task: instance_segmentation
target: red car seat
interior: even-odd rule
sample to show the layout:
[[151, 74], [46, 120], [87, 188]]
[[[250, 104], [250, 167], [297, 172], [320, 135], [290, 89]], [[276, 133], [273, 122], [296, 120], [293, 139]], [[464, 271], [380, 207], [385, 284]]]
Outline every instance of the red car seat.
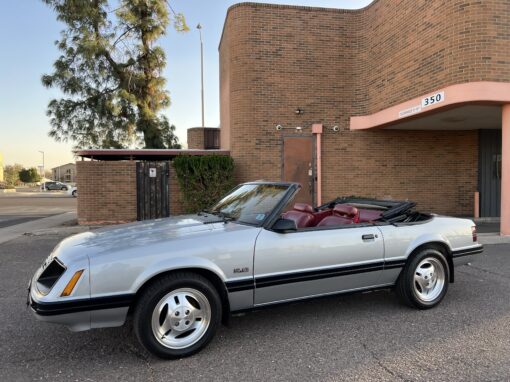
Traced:
[[296, 224], [297, 228], [304, 228], [313, 226], [314, 220], [315, 222], [314, 212], [313, 208], [309, 205], [304, 203], [296, 203], [293, 208], [293, 209], [283, 214], [282, 217], [286, 219], [293, 220]]
[[359, 222], [359, 211], [355, 207], [345, 204], [337, 204], [333, 209], [333, 214], [330, 216], [324, 218], [317, 226], [333, 226], [347, 224], [354, 224]]

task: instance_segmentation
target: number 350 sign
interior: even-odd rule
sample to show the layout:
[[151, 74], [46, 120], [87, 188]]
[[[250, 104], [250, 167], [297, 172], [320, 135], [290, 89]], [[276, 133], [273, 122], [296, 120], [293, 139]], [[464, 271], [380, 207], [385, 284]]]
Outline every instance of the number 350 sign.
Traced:
[[440, 103], [444, 101], [445, 97], [444, 91], [442, 91], [431, 95], [424, 98], [422, 98], [421, 103], [422, 108], [423, 108]]

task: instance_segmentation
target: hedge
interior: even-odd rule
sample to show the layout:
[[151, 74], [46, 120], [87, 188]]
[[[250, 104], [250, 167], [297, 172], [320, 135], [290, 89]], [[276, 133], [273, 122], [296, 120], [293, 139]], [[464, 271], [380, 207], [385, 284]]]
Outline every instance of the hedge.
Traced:
[[183, 197], [184, 206], [187, 212], [194, 213], [209, 208], [230, 190], [234, 185], [233, 173], [234, 171], [234, 162], [232, 158], [228, 156], [210, 155], [204, 156], [178, 156], [172, 162]]

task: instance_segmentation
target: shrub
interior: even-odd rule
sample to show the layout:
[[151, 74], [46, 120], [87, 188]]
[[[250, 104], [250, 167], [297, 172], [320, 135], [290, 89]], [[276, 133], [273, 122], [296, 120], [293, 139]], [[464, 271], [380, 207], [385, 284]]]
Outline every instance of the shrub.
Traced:
[[41, 180], [41, 178], [36, 168], [31, 168], [27, 169], [23, 168], [19, 173], [19, 180], [25, 183], [33, 183], [37, 182]]
[[205, 156], [178, 156], [173, 160], [173, 164], [184, 200], [184, 205], [187, 212], [197, 212], [201, 210], [209, 208], [234, 186], [233, 173], [234, 167], [234, 163], [232, 158], [228, 156], [209, 155]]
[[3, 189], [13, 189], [16, 188], [12, 185], [5, 182], [0, 182], [0, 190]]

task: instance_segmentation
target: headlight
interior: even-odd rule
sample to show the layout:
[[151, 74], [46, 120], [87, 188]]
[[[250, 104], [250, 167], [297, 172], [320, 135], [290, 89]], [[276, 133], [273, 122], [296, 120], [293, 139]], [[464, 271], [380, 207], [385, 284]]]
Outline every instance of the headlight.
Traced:
[[55, 257], [44, 269], [37, 280], [37, 288], [42, 295], [47, 295], [52, 288], [65, 271], [66, 267]]

